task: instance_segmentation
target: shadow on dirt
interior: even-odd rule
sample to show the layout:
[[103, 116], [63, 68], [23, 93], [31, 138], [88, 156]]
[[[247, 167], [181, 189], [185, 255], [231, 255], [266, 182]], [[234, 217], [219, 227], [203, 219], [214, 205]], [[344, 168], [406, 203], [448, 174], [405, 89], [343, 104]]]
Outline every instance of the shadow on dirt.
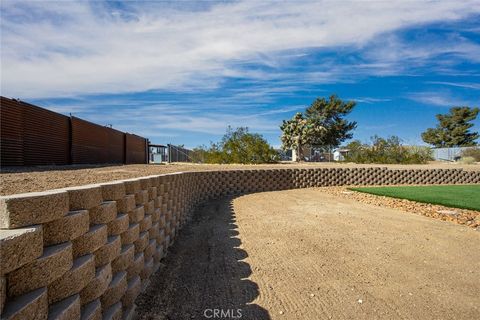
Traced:
[[125, 164], [119, 163], [113, 163], [109, 164], [92, 164], [58, 165], [51, 165], [29, 166], [0, 166], [0, 174], [19, 173], [41, 172], [56, 171], [67, 171], [89, 169], [94, 169], [108, 167], [115, 167], [122, 166]]
[[184, 227], [179, 234], [174, 245], [169, 250], [168, 256], [163, 260], [164, 267], [151, 277], [151, 284], [144, 293], [139, 296], [136, 302], [138, 319], [252, 319], [266, 320], [270, 319], [268, 311], [255, 304], [250, 304], [259, 294], [258, 284], [246, 279], [252, 272], [249, 264], [242, 261], [248, 256], [247, 252], [239, 248], [241, 243], [235, 222], [233, 207], [233, 198], [210, 202], [198, 208], [192, 218]]

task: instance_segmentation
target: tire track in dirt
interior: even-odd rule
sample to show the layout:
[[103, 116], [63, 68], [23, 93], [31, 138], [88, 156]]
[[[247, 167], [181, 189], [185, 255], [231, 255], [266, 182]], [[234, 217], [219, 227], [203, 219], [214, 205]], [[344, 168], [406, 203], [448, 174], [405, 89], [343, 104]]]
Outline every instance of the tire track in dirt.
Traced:
[[149, 288], [137, 299], [139, 319], [206, 319], [203, 313], [206, 308], [241, 309], [243, 319], [472, 319], [479, 315], [478, 294], [480, 290], [480, 269], [473, 267], [480, 264], [480, 233], [469, 228], [398, 211], [371, 206], [324, 194], [315, 189], [306, 189], [253, 194], [210, 203], [199, 209], [181, 232], [165, 261], [166, 266], [155, 275]]
[[[409, 217], [397, 212], [337, 199], [312, 190], [293, 190], [249, 195], [234, 200], [235, 209], [244, 250], [249, 252], [248, 262], [254, 270], [251, 279], [259, 284], [260, 293], [255, 302], [267, 309], [273, 319], [374, 319], [422, 319], [451, 317], [467, 319], [479, 310], [474, 307], [475, 293], [480, 284], [469, 266], [479, 264], [480, 258], [477, 251], [472, 255], [466, 254], [461, 244], [467, 242], [471, 254], [479, 243], [478, 234], [424, 218]], [[448, 308], [438, 305], [430, 306], [432, 298], [447, 293], [448, 287], [453, 286], [467, 302], [451, 294], [447, 295], [459, 304], [461, 308]], [[462, 274], [474, 287], [463, 291], [461, 281], [455, 285], [455, 278], [443, 272], [458, 257], [463, 270]], [[425, 236], [442, 240], [433, 245], [424, 239], [414, 239]], [[424, 252], [429, 260], [435, 260], [425, 266], [422, 259]], [[450, 254], [436, 255], [437, 249], [446, 250]], [[264, 269], [270, 272], [256, 272], [257, 266]], [[423, 233], [418, 232], [418, 228], [431, 228]], [[437, 271], [442, 271], [441, 277], [436, 277]], [[445, 279], [450, 285], [441, 284]], [[451, 244], [450, 239], [455, 239], [455, 244]], [[404, 279], [415, 279], [405, 283]], [[418, 286], [415, 281], [424, 282]]]

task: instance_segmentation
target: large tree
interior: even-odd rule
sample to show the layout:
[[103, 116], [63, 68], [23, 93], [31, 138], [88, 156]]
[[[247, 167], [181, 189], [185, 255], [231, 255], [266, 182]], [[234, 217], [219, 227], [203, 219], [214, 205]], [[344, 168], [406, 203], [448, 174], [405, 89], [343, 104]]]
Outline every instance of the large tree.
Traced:
[[309, 146], [327, 147], [328, 149], [339, 146], [344, 140], [352, 138], [353, 134], [350, 132], [356, 128], [356, 122], [350, 122], [344, 118], [351, 112], [356, 103], [352, 101], [346, 102], [343, 101], [335, 95], [331, 95], [328, 101], [324, 98], [318, 98], [306, 109], [305, 114], [298, 113], [290, 120], [286, 121], [284, 120], [281, 126], [282, 133], [281, 140], [284, 149], [293, 149], [297, 150], [299, 158], [303, 160], [302, 147]]
[[221, 142], [222, 152], [227, 163], [233, 163], [254, 164], [275, 162], [278, 155], [277, 153], [261, 135], [256, 133], [250, 133], [248, 127], [238, 127], [235, 131], [228, 125], [227, 132], [223, 137]]
[[357, 123], [354, 121], [348, 121], [345, 117], [352, 111], [356, 104], [354, 101], [350, 101], [346, 102], [342, 100], [335, 95], [331, 95], [329, 99], [321, 98], [317, 98], [306, 110], [306, 117], [316, 124], [326, 129], [316, 134], [313, 139], [313, 144], [317, 146], [330, 147], [337, 147], [344, 141], [353, 137], [352, 130], [356, 129]]
[[281, 140], [283, 149], [291, 149], [296, 151], [298, 161], [302, 160], [304, 156], [303, 153], [303, 147], [311, 145], [314, 140], [314, 137], [320, 134], [326, 129], [316, 123], [315, 123], [310, 119], [305, 118], [302, 113], [297, 112], [292, 119], [288, 120], [284, 120], [280, 128], [282, 132]]
[[471, 122], [476, 119], [479, 112], [479, 108], [472, 108], [464, 106], [466, 107], [453, 107], [448, 114], [437, 114], [436, 117], [439, 122], [435, 128], [429, 128], [421, 134], [423, 141], [436, 147], [448, 147], [471, 146], [477, 145], [475, 140], [479, 138], [478, 132], [471, 132], [470, 129], [475, 125]]
[[228, 126], [227, 131], [220, 142], [216, 143], [211, 143], [210, 147], [202, 146], [195, 148], [192, 153], [192, 157], [195, 162], [218, 163], [237, 163], [248, 164], [271, 163], [278, 161], [278, 154], [260, 134], [250, 133], [248, 127], [240, 127], [234, 130], [232, 127]]

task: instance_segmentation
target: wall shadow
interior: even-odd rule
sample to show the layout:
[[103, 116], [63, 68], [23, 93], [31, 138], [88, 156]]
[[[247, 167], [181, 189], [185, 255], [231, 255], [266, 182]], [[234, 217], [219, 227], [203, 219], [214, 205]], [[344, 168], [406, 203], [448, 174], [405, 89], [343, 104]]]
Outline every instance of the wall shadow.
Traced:
[[174, 244], [169, 250], [167, 257], [163, 261], [163, 266], [150, 279], [152, 284], [136, 299], [137, 309], [138, 319], [251, 319], [266, 320], [270, 319], [268, 311], [252, 302], [259, 294], [259, 289], [257, 284], [247, 279], [252, 273], [250, 265], [243, 261], [249, 254], [245, 251], [239, 248], [241, 243], [233, 209], [233, 198], [226, 198], [208, 202], [197, 209], [188, 223], [181, 230]]
[[59, 171], [66, 171], [87, 169], [91, 169], [107, 167], [122, 166], [126, 164], [120, 163], [107, 163], [105, 164], [83, 164], [61, 165], [50, 165], [28, 166], [0, 166], [0, 174], [5, 173], [5, 174], [10, 173], [21, 173], [36, 172]]

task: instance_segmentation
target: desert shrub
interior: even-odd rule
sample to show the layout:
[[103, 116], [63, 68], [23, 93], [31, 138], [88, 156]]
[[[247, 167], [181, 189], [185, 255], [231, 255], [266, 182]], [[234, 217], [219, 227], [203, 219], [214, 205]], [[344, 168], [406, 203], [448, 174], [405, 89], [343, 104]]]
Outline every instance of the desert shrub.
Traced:
[[465, 149], [467, 150], [462, 151], [462, 158], [465, 157], [473, 157], [476, 162], [480, 162], [480, 148], [476, 147], [478, 148]]
[[431, 149], [427, 147], [413, 146], [407, 146], [403, 145], [401, 139], [395, 135], [387, 138], [383, 138], [378, 136], [371, 137], [371, 143], [363, 143], [357, 140], [350, 142], [346, 147], [349, 151], [345, 158], [346, 161], [360, 163], [402, 164], [423, 164], [433, 160]]
[[204, 163], [207, 156], [207, 147], [205, 146], [201, 146], [194, 148], [190, 153], [190, 158], [192, 162], [197, 163]]
[[468, 156], [466, 157], [462, 157], [460, 160], [461, 163], [466, 164], [472, 164], [476, 162], [476, 159], [474, 157]]
[[278, 161], [279, 155], [260, 134], [250, 133], [247, 127], [240, 127], [235, 130], [228, 126], [226, 133], [220, 142], [216, 143], [211, 143], [209, 147], [203, 146], [193, 149], [193, 158], [195, 162], [206, 163], [226, 164], [233, 163], [251, 164], [272, 163]]
[[404, 146], [404, 147], [406, 151], [406, 156], [403, 162], [401, 163], [412, 164], [423, 164], [428, 162], [434, 160], [432, 153], [432, 149], [430, 147], [420, 146]]

